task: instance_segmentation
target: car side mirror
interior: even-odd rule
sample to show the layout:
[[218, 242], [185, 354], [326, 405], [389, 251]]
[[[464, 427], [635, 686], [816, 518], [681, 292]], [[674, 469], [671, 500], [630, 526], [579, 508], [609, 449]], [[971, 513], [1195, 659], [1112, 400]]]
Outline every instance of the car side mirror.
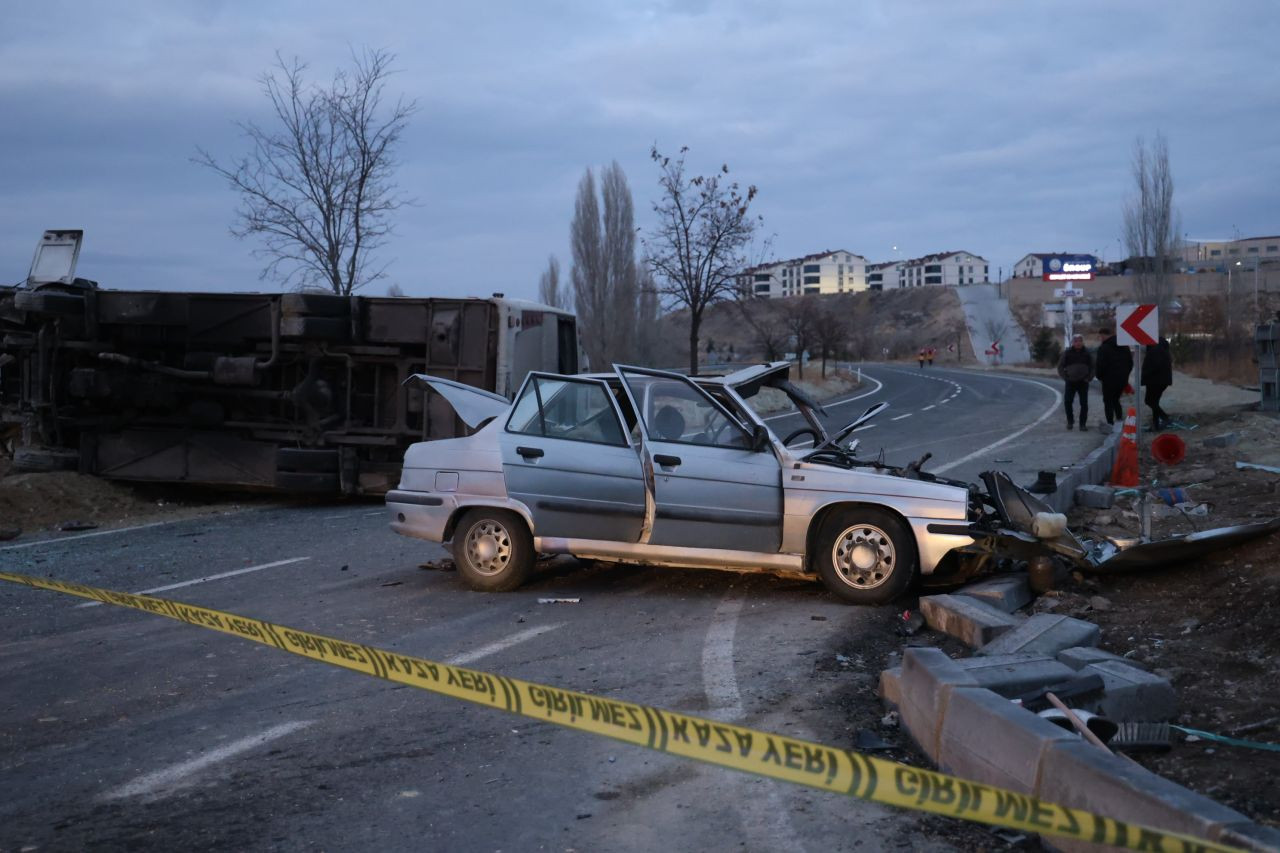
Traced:
[[769, 435], [767, 428], [759, 424], [755, 424], [753, 428], [751, 439], [751, 450], [754, 452], [761, 452], [770, 446]]

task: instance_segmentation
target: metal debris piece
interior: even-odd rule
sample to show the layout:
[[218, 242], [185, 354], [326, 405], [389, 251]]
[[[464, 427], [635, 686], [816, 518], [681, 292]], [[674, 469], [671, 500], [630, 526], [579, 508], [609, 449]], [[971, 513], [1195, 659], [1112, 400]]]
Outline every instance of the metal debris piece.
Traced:
[[1235, 466], [1238, 470], [1258, 470], [1270, 473], [1280, 474], [1280, 467], [1259, 464], [1240, 461], [1236, 461]]

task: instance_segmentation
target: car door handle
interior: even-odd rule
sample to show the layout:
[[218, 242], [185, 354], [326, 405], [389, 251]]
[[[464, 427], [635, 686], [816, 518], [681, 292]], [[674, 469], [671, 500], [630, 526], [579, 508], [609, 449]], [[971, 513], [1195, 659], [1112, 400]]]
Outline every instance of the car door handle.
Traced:
[[515, 451], [522, 457], [527, 459], [532, 458], [539, 458], [544, 456], [544, 451], [540, 448], [532, 447], [518, 446]]
[[655, 454], [653, 458], [655, 462], [661, 466], [668, 467], [672, 467], [679, 466], [682, 462], [681, 458], [677, 456], [662, 454]]

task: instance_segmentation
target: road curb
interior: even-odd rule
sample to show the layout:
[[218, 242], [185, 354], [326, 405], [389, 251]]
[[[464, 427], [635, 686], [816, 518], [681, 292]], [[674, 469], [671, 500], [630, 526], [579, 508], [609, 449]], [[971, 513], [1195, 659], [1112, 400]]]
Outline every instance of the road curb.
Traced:
[[1053, 492], [1036, 495], [1056, 512], [1067, 513], [1074, 504], [1075, 489], [1079, 486], [1103, 483], [1110, 477], [1121, 432], [1121, 425], [1116, 425], [1112, 432], [1106, 437], [1101, 445], [1067, 470], [1058, 472], [1057, 487]]

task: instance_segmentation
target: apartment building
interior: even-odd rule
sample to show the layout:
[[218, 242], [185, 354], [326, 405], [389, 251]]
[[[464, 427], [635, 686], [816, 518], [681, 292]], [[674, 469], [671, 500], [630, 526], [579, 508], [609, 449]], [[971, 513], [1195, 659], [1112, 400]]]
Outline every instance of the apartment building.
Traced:
[[1229, 262], [1242, 261], [1250, 265], [1254, 259], [1262, 263], [1280, 262], [1280, 236], [1243, 238], [1229, 241], [1188, 241], [1183, 244], [1181, 255], [1184, 262], [1197, 268], [1211, 269]]
[[873, 291], [881, 291], [891, 289], [896, 289], [899, 285], [899, 270], [903, 265], [903, 261], [892, 261], [872, 264], [868, 265], [866, 269], [867, 289]]
[[744, 292], [763, 298], [777, 298], [802, 295], [858, 292], [867, 289], [867, 262], [865, 257], [843, 250], [812, 254], [797, 258], [764, 264], [748, 269], [739, 275], [739, 284]]
[[902, 262], [898, 268], [898, 287], [943, 286], [954, 286], [989, 282], [989, 262], [985, 259], [967, 251], [952, 251], [932, 254]]

